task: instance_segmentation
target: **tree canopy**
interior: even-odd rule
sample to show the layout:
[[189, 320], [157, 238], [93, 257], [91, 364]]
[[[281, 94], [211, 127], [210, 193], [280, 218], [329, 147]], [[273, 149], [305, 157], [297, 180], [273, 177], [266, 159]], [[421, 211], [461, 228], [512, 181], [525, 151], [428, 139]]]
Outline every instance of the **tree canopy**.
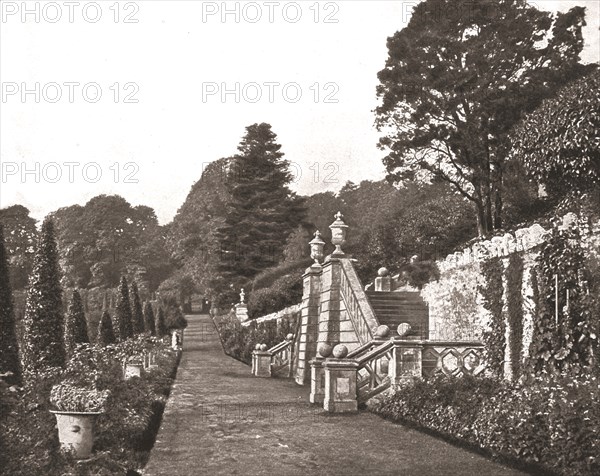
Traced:
[[384, 134], [379, 143], [380, 147], [389, 152], [384, 161], [390, 177], [395, 181], [440, 179], [450, 183], [461, 194], [474, 204], [480, 236], [502, 226], [502, 191], [503, 171], [509, 148], [508, 133], [523, 114], [532, 110], [544, 99], [552, 95], [560, 85], [581, 73], [578, 59], [583, 46], [582, 28], [585, 24], [585, 8], [575, 7], [565, 13], [552, 14], [538, 10], [523, 0], [427, 0], [415, 6], [409, 25], [388, 39], [389, 56], [385, 67], [378, 75], [380, 82], [376, 92], [381, 101], [376, 111], [378, 129]]
[[545, 100], [540, 107], [523, 119], [515, 129], [513, 137], [513, 155], [522, 162], [529, 176], [536, 182], [545, 185], [547, 193], [559, 197], [570, 192], [583, 193], [600, 186], [600, 68], [596, 70], [562, 88], [555, 97]]

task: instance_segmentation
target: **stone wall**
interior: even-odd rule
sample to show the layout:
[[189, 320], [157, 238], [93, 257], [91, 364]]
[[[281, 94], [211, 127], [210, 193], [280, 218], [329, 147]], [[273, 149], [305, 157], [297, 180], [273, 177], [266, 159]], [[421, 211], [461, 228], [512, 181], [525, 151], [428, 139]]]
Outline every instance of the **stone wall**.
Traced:
[[[489, 320], [487, 311], [483, 307], [482, 298], [477, 289], [485, 283], [481, 272], [481, 264], [492, 257], [500, 257], [505, 270], [511, 254], [522, 253], [524, 268], [522, 288], [524, 321], [523, 322], [523, 352], [527, 353], [532, 335], [534, 306], [531, 282], [531, 271], [549, 232], [539, 224], [484, 241], [477, 242], [461, 251], [450, 255], [436, 263], [440, 271], [440, 280], [426, 284], [420, 293], [429, 307], [430, 338], [436, 340], [479, 340]], [[600, 221], [596, 221], [588, 230], [583, 230], [584, 246], [593, 254], [600, 255]], [[568, 213], [563, 219], [563, 226], [568, 226], [576, 221], [576, 217]], [[507, 350], [509, 337], [509, 328], [507, 324]], [[504, 357], [508, 367], [509, 355]]]
[[265, 322], [274, 321], [278, 321], [279, 323], [284, 319], [288, 319], [292, 315], [299, 312], [301, 308], [301, 304], [298, 304], [288, 307], [276, 312], [269, 314], [253, 320], [248, 320], [241, 323], [242, 327], [249, 327], [253, 322], [257, 324]]

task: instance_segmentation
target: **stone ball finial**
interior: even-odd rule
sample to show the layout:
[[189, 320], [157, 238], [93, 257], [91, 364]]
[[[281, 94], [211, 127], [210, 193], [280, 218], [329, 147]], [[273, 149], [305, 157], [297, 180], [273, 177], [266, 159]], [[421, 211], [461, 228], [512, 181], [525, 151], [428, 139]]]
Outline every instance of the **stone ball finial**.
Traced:
[[381, 325], [379, 326], [378, 326], [375, 332], [375, 337], [384, 338], [389, 336], [390, 332], [390, 328], [386, 325]]
[[333, 356], [334, 357], [338, 359], [342, 359], [346, 357], [348, 354], [348, 349], [345, 345], [341, 344], [339, 344], [334, 347], [332, 352]]
[[263, 351], [267, 351], [268, 349], [267, 345], [265, 344], [261, 344], [260, 346], [260, 350]]
[[332, 353], [333, 348], [330, 344], [321, 342], [318, 346], [317, 351], [320, 356], [324, 358], [325, 358], [329, 357]]
[[385, 267], [381, 267], [378, 271], [377, 273], [379, 277], [385, 277], [389, 275], [389, 270]]
[[285, 339], [288, 341], [292, 341], [294, 337], [295, 336], [291, 333], [287, 334], [287, 335]]
[[400, 337], [404, 337], [409, 334], [410, 330], [411, 332], [411, 327], [409, 323], [400, 323], [397, 328], [397, 332]]
[[256, 350], [260, 350], [261, 344], [256, 344], [255, 349]]

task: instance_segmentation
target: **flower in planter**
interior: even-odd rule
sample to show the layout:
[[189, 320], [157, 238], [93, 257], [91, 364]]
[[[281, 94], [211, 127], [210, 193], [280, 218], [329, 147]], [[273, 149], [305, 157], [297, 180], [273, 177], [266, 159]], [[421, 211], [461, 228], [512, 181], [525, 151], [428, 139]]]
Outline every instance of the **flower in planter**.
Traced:
[[107, 401], [110, 395], [110, 390], [101, 391], [93, 389], [76, 386], [69, 383], [62, 383], [53, 386], [50, 395], [50, 402], [58, 411], [86, 413], [87, 412], [104, 412]]

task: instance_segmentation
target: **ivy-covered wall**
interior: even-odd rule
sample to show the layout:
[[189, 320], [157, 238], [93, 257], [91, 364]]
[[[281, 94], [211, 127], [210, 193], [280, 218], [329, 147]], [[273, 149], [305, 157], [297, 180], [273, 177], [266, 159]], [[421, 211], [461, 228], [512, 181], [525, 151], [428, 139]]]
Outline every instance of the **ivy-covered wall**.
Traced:
[[[534, 336], [534, 329], [540, 318], [540, 280], [542, 275], [546, 281], [553, 268], [540, 269], [540, 253], [548, 252], [547, 242], [553, 243], [555, 234], [549, 225], [546, 229], [537, 225], [472, 245], [462, 252], [455, 253], [436, 263], [440, 271], [439, 279], [426, 284], [420, 293], [429, 306], [430, 338], [438, 340], [482, 340], [486, 344], [488, 364], [493, 373], [507, 377], [518, 377], [527, 364], [532, 341], [540, 338]], [[600, 221], [586, 223], [569, 213], [557, 224], [558, 229], [577, 228], [580, 241], [577, 245], [583, 249], [588, 261], [600, 258]], [[549, 288], [545, 282], [542, 299], [547, 307]], [[553, 315], [554, 309], [545, 309], [546, 316]], [[561, 298], [561, 314], [565, 303]], [[534, 347], [540, 345], [536, 340]]]

